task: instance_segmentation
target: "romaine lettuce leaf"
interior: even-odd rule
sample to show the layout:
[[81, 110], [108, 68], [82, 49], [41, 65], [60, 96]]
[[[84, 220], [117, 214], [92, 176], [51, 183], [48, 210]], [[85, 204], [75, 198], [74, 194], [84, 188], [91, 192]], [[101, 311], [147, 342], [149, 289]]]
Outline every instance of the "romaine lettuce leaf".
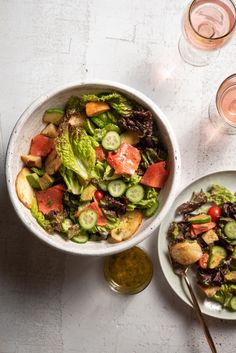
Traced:
[[67, 186], [68, 191], [72, 193], [73, 194], [77, 195], [81, 194], [82, 190], [82, 187], [80, 183], [76, 173], [74, 171], [67, 168], [62, 164], [61, 168], [60, 169], [60, 173], [62, 176]]
[[84, 181], [89, 180], [91, 173], [94, 168], [96, 160], [95, 146], [96, 142], [92, 137], [87, 135], [85, 131], [81, 131], [74, 126], [70, 126], [66, 124], [62, 127], [60, 135], [56, 139], [56, 149], [57, 153], [61, 160], [63, 165], [68, 169], [73, 171]]
[[98, 96], [94, 95], [83, 95], [81, 100], [85, 103], [93, 101], [96, 102], [106, 102], [118, 113], [123, 117], [127, 117], [131, 115], [133, 110], [132, 107], [131, 103], [122, 95], [116, 92], [112, 93], [105, 93]]
[[31, 212], [32, 216], [36, 219], [40, 226], [44, 229], [49, 233], [52, 233], [53, 231], [53, 229], [51, 225], [49, 220], [46, 219], [42, 212], [39, 211], [37, 201], [35, 200], [34, 199], [31, 208]]

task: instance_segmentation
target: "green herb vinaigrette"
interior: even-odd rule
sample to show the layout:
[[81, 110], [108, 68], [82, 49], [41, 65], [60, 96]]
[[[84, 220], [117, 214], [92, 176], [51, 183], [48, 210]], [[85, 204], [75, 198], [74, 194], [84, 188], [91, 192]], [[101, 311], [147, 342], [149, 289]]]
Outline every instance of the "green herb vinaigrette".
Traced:
[[134, 247], [123, 252], [107, 257], [105, 261], [104, 270], [104, 274], [106, 279], [113, 290], [122, 293], [130, 294], [134, 294], [139, 292], [146, 288], [150, 282], [152, 278], [153, 272], [153, 268], [152, 263], [150, 259], [146, 253], [141, 249], [137, 247]]

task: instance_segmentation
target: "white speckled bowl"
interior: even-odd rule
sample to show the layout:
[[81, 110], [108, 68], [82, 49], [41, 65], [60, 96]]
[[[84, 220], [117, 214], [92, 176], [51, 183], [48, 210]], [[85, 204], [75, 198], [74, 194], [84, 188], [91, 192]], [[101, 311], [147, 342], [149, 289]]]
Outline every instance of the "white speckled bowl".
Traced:
[[[8, 147], [6, 159], [6, 176], [8, 189], [11, 201], [19, 217], [26, 227], [41, 240], [56, 248], [69, 253], [88, 255], [107, 255], [119, 252], [132, 247], [145, 239], [157, 228], [164, 217], [167, 213], [175, 197], [176, 189], [180, 174], [180, 156], [177, 142], [168, 120], [158, 106], [143, 94], [136, 90], [125, 85], [107, 81], [97, 81], [93, 82], [67, 85], [56, 89], [41, 97], [31, 104], [22, 115], [17, 122], [11, 135]], [[160, 205], [157, 214], [151, 218], [144, 221], [136, 234], [129, 240], [114, 244], [109, 243], [105, 241], [101, 242], [88, 242], [84, 244], [77, 244], [71, 241], [65, 241], [59, 234], [50, 235], [43, 230], [32, 216], [30, 212], [18, 199], [15, 188], [15, 183], [16, 177], [22, 166], [20, 155], [27, 153], [29, 149], [31, 138], [39, 132], [43, 128], [42, 117], [45, 110], [51, 107], [59, 107], [63, 105], [71, 95], [79, 95], [91, 93], [98, 93], [102, 91], [114, 91], [114, 90], [122, 93], [141, 104], [152, 112], [156, 121], [164, 143], [168, 150], [170, 170], [170, 174], [163, 190], [161, 191], [159, 199]]]

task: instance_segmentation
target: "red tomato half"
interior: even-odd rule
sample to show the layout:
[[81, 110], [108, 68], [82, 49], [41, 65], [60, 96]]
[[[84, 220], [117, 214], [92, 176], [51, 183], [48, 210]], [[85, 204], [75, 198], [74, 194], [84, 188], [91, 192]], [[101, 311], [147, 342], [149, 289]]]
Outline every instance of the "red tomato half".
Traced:
[[209, 214], [207, 215], [210, 215], [213, 222], [217, 222], [219, 217], [221, 217], [222, 213], [222, 209], [218, 206], [213, 206], [211, 207], [210, 207], [207, 213]]
[[208, 253], [203, 253], [202, 257], [199, 259], [199, 265], [202, 269], [206, 269], [207, 267], [207, 266], [209, 255]]
[[105, 195], [104, 195], [103, 191], [99, 190], [96, 190], [96, 192], [94, 194], [95, 197], [98, 202], [103, 199]]

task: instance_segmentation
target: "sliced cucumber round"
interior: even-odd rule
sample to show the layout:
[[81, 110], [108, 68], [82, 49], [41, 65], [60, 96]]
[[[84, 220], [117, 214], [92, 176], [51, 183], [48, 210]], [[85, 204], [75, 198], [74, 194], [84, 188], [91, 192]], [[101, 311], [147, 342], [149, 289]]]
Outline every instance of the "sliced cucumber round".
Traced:
[[68, 218], [67, 218], [62, 222], [61, 227], [63, 232], [66, 233], [67, 233], [69, 229], [73, 224], [72, 220]]
[[144, 214], [144, 216], [148, 218], [153, 216], [156, 212], [157, 211], [159, 204], [157, 200], [150, 208], [145, 209]]
[[85, 130], [89, 133], [87, 134], [94, 135], [95, 129], [95, 127], [91, 120], [87, 118], [85, 121], [85, 122], [84, 126]]
[[224, 259], [226, 259], [227, 255], [227, 251], [221, 246], [216, 245], [212, 247], [209, 258], [208, 263], [208, 268], [213, 269], [217, 267], [221, 264]]
[[102, 146], [107, 150], [116, 150], [120, 145], [120, 137], [118, 133], [114, 131], [110, 131], [106, 133], [106, 134], [102, 140]]
[[108, 183], [104, 181], [102, 181], [98, 183], [98, 187], [103, 191], [107, 191], [107, 187]]
[[231, 221], [227, 223], [226, 224], [224, 228], [224, 232], [227, 238], [231, 239], [236, 240], [236, 221]]
[[80, 244], [85, 243], [89, 240], [89, 235], [85, 232], [81, 234], [79, 234], [75, 236], [71, 239], [73, 242], [80, 243]]
[[143, 199], [144, 197], [144, 189], [140, 184], [132, 186], [126, 191], [126, 196], [130, 202], [131, 201], [133, 203], [137, 203]]
[[230, 301], [229, 305], [231, 310], [236, 311], [236, 296], [233, 296]]
[[200, 215], [193, 216], [189, 218], [188, 217], [188, 221], [192, 224], [202, 224], [211, 222], [211, 216], [206, 214], [198, 214]]
[[98, 218], [96, 213], [93, 211], [89, 209], [82, 211], [79, 216], [79, 223], [83, 229], [87, 230], [91, 229], [96, 225], [97, 219]]
[[115, 197], [119, 197], [123, 195], [126, 189], [126, 185], [122, 180], [118, 179], [119, 180], [114, 180], [109, 183], [108, 186], [108, 190], [111, 196]]

